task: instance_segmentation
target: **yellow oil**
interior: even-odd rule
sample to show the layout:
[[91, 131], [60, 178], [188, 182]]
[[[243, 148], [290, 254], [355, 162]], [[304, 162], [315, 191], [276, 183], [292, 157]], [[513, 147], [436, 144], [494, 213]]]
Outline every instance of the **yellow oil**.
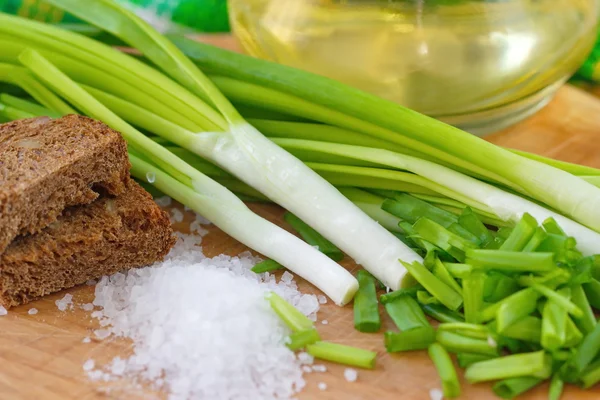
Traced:
[[306, 0], [229, 0], [229, 11], [233, 30], [245, 51], [253, 55], [328, 76], [433, 116], [440, 117], [482, 112], [521, 101], [567, 78], [583, 62], [595, 41], [598, 6], [596, 0], [499, 0], [493, 1], [443, 0], [362, 1]]

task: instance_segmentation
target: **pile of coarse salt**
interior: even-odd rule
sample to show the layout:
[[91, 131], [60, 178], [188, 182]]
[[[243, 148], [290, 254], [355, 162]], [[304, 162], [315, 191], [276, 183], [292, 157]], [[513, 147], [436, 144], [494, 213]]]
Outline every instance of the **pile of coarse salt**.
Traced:
[[[87, 361], [84, 369], [91, 379], [107, 381], [124, 377], [139, 381], [150, 381], [154, 387], [166, 389], [170, 399], [283, 399], [291, 397], [305, 386], [301, 366], [312, 363], [312, 357], [298, 357], [284, 345], [289, 332], [265, 300], [265, 293], [273, 290], [314, 320], [319, 307], [317, 296], [299, 293], [295, 282], [288, 275], [278, 283], [273, 275], [252, 273], [250, 269], [258, 260], [249, 253], [234, 257], [222, 255], [212, 258], [205, 257], [200, 246], [201, 235], [180, 235], [176, 245], [164, 261], [153, 266], [101, 278], [96, 287], [94, 305], [102, 308], [91, 315], [99, 319], [102, 329], [95, 331], [97, 338], [112, 335], [133, 339], [134, 354], [126, 359], [116, 357], [110, 364], [94, 370], [94, 360]], [[199, 217], [195, 222], [196, 227], [202, 221]]]

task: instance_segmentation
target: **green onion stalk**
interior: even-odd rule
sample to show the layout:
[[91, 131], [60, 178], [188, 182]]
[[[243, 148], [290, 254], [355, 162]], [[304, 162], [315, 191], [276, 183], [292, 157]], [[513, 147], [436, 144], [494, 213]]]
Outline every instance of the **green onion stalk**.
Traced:
[[[407, 273], [398, 259], [410, 262], [422, 261], [421, 257], [358, 208], [331, 185], [299, 160], [266, 138], [255, 128], [245, 121], [214, 84], [186, 57], [171, 43], [135, 15], [106, 0], [99, 0], [83, 5], [78, 1], [52, 1], [52, 4], [110, 32], [139, 50], [165, 72], [167, 76], [131, 57], [86, 37], [50, 26], [5, 15], [1, 15], [0, 31], [4, 40], [16, 34], [16, 41], [35, 48], [75, 80], [87, 86], [100, 86], [115, 97], [123, 94], [123, 86], [130, 93], [130, 84], [139, 87], [123, 99], [142, 108], [148, 103], [147, 98], [152, 96], [156, 117], [164, 120], [156, 134], [211, 161], [292, 212], [371, 272], [388, 287], [396, 290]], [[160, 110], [156, 102], [168, 100], [169, 105]], [[76, 63], [94, 66], [89, 69], [79, 69]], [[102, 79], [106, 74], [113, 74], [113, 81]]]
[[132, 175], [142, 180], [151, 180], [153, 185], [163, 192], [209, 218], [218, 226], [234, 238], [248, 244], [256, 250], [279, 262], [307, 279], [320, 288], [338, 304], [344, 304], [351, 300], [358, 286], [354, 277], [343, 268], [315, 249], [293, 235], [251, 212], [244, 203], [228, 190], [201, 173], [167, 150], [144, 135], [113, 113], [34, 50], [27, 49], [18, 58], [39, 81], [63, 97], [86, 114], [99, 119], [121, 132], [130, 145], [130, 159], [132, 166]]

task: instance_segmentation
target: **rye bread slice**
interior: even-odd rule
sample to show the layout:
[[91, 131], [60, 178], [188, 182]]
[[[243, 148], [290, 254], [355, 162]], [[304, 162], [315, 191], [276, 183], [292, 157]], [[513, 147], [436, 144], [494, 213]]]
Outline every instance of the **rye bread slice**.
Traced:
[[126, 144], [120, 134], [102, 123], [83, 116], [70, 115], [54, 120], [44, 117], [14, 121], [0, 125], [0, 255], [16, 236], [35, 233], [54, 222], [64, 209], [71, 206], [90, 203], [98, 197], [98, 192], [116, 195], [123, 193], [129, 178], [129, 166]]
[[168, 215], [158, 207], [149, 194], [131, 179], [126, 192], [116, 198], [102, 197], [88, 205], [72, 207], [65, 210], [58, 220], [37, 234], [17, 237], [0, 257], [0, 304], [7, 308], [29, 302], [42, 296], [129, 268], [145, 266], [163, 259], [174, 244], [175, 240]]

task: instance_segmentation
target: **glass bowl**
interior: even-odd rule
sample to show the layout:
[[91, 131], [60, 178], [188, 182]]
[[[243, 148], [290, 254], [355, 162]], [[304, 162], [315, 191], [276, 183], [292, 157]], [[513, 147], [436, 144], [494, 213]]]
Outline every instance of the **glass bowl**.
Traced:
[[547, 103], [560, 85], [573, 74], [589, 53], [595, 41], [599, 8], [597, 0], [353, 0], [228, 0], [229, 12], [232, 29], [244, 50], [254, 56], [293, 66], [336, 79], [478, 134], [483, 134], [503, 128], [529, 115]]

